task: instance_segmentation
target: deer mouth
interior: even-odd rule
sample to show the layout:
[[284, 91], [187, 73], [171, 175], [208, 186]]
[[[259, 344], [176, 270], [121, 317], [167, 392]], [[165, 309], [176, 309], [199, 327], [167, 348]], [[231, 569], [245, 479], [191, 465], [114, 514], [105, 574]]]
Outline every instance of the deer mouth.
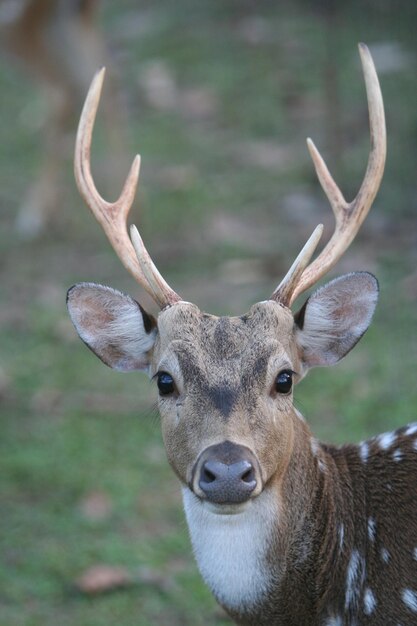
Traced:
[[196, 511], [204, 512], [214, 516], [225, 517], [223, 518], [238, 516], [244, 514], [252, 505], [255, 499], [253, 498], [240, 503], [216, 503], [211, 501], [206, 498], [202, 498], [194, 492], [190, 486], [183, 487], [183, 496], [187, 495], [186, 499], [188, 503], [188, 505]]
[[220, 515], [229, 516], [243, 514], [252, 503], [252, 498], [242, 503], [234, 504], [217, 504], [206, 500], [202, 500], [202, 503], [206, 510], [216, 515]]

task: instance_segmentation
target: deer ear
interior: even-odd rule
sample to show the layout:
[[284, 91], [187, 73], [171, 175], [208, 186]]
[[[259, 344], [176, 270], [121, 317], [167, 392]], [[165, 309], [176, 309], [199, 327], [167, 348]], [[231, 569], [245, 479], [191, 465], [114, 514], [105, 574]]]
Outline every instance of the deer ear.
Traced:
[[299, 312], [295, 315], [296, 333], [296, 338], [302, 360], [306, 368], [335, 364], [351, 350], [369, 327], [376, 305], [379, 291], [377, 279], [371, 274], [366, 272], [358, 272], [342, 276], [326, 284], [311, 295]]
[[93, 352], [107, 365], [119, 371], [148, 370], [150, 356], [157, 334], [157, 327], [156, 320], [144, 311], [142, 307], [129, 296], [108, 287], [91, 283], [79, 283], [70, 288], [67, 295], [67, 305], [71, 319], [80, 337]]

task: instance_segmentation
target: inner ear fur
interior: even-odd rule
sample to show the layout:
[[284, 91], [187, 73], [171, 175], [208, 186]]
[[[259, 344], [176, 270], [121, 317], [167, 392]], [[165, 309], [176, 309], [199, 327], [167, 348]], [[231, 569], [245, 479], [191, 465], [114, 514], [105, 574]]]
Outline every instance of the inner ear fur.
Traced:
[[70, 288], [67, 295], [67, 305], [71, 319], [80, 337], [86, 344], [106, 365], [120, 371], [147, 370], [149, 365], [150, 352], [153, 347], [157, 333], [157, 327], [156, 320], [143, 309], [139, 303], [129, 296], [109, 287], [91, 283], [79, 283]]
[[367, 330], [371, 322], [378, 298], [379, 291], [377, 279], [371, 274], [367, 272], [357, 272], [341, 276], [328, 283], [313, 293], [295, 316], [295, 334], [302, 361], [307, 368], [317, 366], [333, 365], [346, 355], [355, 345]]

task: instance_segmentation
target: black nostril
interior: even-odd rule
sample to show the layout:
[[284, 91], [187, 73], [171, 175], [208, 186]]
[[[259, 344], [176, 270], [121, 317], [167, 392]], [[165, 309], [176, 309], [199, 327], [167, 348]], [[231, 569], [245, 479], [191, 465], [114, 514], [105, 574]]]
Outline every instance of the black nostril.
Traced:
[[255, 474], [253, 466], [250, 463], [250, 467], [245, 471], [244, 472], [241, 477], [242, 481], [249, 483], [255, 480]]
[[202, 468], [201, 475], [201, 480], [206, 483], [210, 483], [216, 480], [216, 475], [206, 467], [206, 463]]

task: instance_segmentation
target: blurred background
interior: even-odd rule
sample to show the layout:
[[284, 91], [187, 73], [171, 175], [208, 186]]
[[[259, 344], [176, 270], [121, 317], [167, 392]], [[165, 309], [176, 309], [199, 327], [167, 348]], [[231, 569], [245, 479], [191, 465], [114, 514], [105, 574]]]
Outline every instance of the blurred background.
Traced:
[[142, 154], [141, 180], [131, 219], [140, 227], [147, 247], [166, 279], [184, 298], [215, 314], [240, 314], [270, 294], [317, 223], [324, 222], [326, 238], [333, 229], [332, 213], [317, 181], [304, 142], [311, 135], [348, 200], [356, 194], [365, 171], [369, 147], [367, 104], [356, 42], [368, 43], [379, 73], [386, 109], [388, 136], [388, 158], [384, 180], [373, 209], [356, 240], [335, 271], [371, 270], [380, 280], [381, 297], [373, 325], [358, 347], [337, 368], [313, 371], [296, 392], [296, 403], [320, 438], [334, 442], [355, 441], [416, 419], [417, 309], [417, 4], [412, 0], [320, 1], [170, 0], [95, 0], [0, 1], [0, 223], [0, 495], [0, 626], [208, 625], [230, 623], [206, 590], [194, 565], [180, 502], [179, 487], [166, 462], [159, 429], [155, 389], [141, 374], [121, 375], [106, 368], [79, 342], [66, 314], [66, 288], [78, 281], [97, 281], [129, 292], [151, 311], [156, 310], [122, 266], [75, 190], [72, 171], [72, 150], [81, 103], [95, 68], [107, 64], [108, 72], [94, 139], [93, 170], [98, 188], [109, 200], [117, 197], [135, 151]]

